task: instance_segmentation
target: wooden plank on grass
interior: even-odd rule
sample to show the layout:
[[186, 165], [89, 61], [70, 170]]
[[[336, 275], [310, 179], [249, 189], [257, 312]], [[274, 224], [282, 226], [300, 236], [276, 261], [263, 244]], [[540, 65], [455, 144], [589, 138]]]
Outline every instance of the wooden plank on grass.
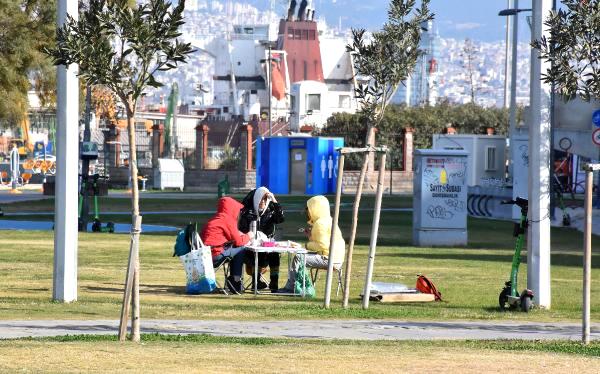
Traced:
[[386, 293], [384, 294], [376, 294], [371, 296], [371, 299], [384, 303], [389, 302], [431, 302], [435, 300], [435, 296], [433, 294], [417, 293]]

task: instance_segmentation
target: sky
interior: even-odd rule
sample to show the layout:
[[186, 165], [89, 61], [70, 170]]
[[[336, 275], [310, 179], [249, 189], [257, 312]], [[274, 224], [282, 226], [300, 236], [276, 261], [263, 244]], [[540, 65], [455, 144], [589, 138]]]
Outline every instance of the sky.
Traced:
[[[505, 39], [505, 29], [506, 19], [497, 15], [499, 11], [507, 7], [507, 0], [431, 0], [430, 5], [431, 9], [435, 14], [436, 23], [441, 37], [461, 39], [469, 38], [481, 41], [499, 41]], [[337, 26], [341, 17], [342, 27], [361, 27], [373, 30], [378, 30], [387, 18], [387, 8], [390, 0], [314, 0], [317, 14], [326, 18], [328, 24]], [[520, 40], [525, 41], [530, 36], [525, 17], [529, 12], [523, 12], [520, 16]], [[520, 0], [520, 8], [531, 8], [531, 0]]]

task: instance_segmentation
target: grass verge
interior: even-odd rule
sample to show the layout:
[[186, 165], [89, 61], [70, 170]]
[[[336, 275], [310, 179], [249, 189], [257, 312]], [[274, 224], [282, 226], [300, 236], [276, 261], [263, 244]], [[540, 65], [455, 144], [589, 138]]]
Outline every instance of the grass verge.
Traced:
[[203, 335], [176, 336], [168, 335], [143, 335], [141, 344], [116, 342], [116, 336], [77, 336], [36, 339], [24, 339], [0, 341], [0, 372], [79, 372], [83, 371], [122, 372], [266, 372], [325, 372], [332, 373], [363, 372], [370, 373], [393, 372], [419, 372], [476, 373], [497, 371], [500, 367], [505, 372], [561, 373], [565, 372], [592, 373], [597, 372], [600, 345], [595, 343], [586, 348], [576, 343], [561, 341], [546, 342], [504, 341], [382, 341], [308, 340], [218, 337]]

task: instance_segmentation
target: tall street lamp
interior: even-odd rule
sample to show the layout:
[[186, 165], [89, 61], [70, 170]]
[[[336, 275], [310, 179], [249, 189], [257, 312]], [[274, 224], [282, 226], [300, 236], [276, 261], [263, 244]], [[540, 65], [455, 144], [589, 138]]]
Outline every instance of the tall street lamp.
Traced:
[[[550, 115], [546, 116], [542, 101], [543, 91], [541, 85], [541, 79], [542, 63], [539, 59], [539, 52], [533, 48], [531, 53], [530, 104], [529, 139], [529, 171], [528, 180], [529, 216], [530, 224], [528, 236], [528, 288], [533, 290], [536, 298], [536, 302], [540, 307], [549, 308], [551, 304], [550, 269], [550, 197], [551, 193], [550, 184], [550, 163], [552, 150], [551, 137]], [[510, 127], [512, 132], [515, 126], [516, 120], [516, 58], [518, 22], [516, 18], [521, 11], [532, 11], [532, 40], [538, 40], [549, 32], [543, 24], [543, 18], [553, 7], [553, 0], [532, 0], [532, 9], [518, 9], [518, 0], [515, 0], [515, 8], [502, 10], [499, 16], [515, 16], [513, 30], [513, 53], [511, 81]]]
[[[549, 69], [549, 61], [541, 61], [539, 50], [532, 48], [531, 52], [530, 111], [529, 142], [529, 177], [528, 182], [530, 223], [528, 237], [528, 288], [533, 290], [539, 307], [550, 308], [551, 302], [550, 261], [550, 185], [551, 155], [553, 148], [551, 141], [551, 104], [546, 93], [542, 89], [541, 73]], [[539, 40], [543, 37], [550, 38], [550, 29], [543, 22], [553, 8], [554, 0], [532, 0], [532, 40]]]
[[497, 14], [500, 16], [513, 16], [512, 29], [512, 41], [511, 64], [510, 95], [509, 118], [509, 130], [512, 134], [516, 126], [516, 87], [517, 73], [518, 27], [518, 13], [525, 11], [530, 11], [533, 9], [519, 9], [519, 0], [514, 0], [514, 8], [510, 9], [504, 9]]
[[[515, 149], [517, 142], [517, 123], [516, 119], [517, 115], [517, 105], [516, 101], [517, 85], [518, 39], [518, 13], [527, 10], [518, 8], [518, 0], [513, 0], [511, 4], [516, 7], [503, 10], [499, 12], [499, 16], [506, 16], [512, 25], [511, 60], [511, 68], [505, 70], [510, 70], [510, 91], [509, 98], [510, 104], [508, 105], [509, 111], [509, 130], [513, 159], [516, 155]], [[527, 182], [522, 183], [520, 180], [516, 180], [515, 177], [521, 174], [516, 174], [514, 161], [512, 164], [513, 188], [513, 197], [523, 197], [526, 192], [520, 187], [526, 187]], [[520, 216], [520, 212], [513, 207], [513, 218]]]
[[[512, 17], [506, 17], [505, 52], [504, 80], [503, 105], [504, 108], [509, 108], [509, 91], [510, 89], [509, 84], [510, 64], [509, 60], [509, 56], [511, 49], [511, 41]], [[507, 0], [507, 9], [513, 8], [513, 0]]]

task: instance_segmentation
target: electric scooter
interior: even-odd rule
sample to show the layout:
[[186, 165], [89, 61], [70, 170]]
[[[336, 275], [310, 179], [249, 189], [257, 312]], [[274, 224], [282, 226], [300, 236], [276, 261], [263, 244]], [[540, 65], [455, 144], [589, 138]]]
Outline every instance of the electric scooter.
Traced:
[[499, 305], [501, 310], [513, 310], [520, 307], [521, 311], [528, 312], [531, 308], [534, 295], [531, 290], [525, 289], [520, 296], [517, 290], [518, 271], [521, 261], [521, 251], [523, 247], [525, 237], [525, 233], [528, 226], [527, 214], [528, 212], [528, 200], [517, 197], [515, 200], [510, 200], [502, 201], [502, 204], [508, 204], [517, 205], [521, 210], [520, 222], [515, 224], [513, 233], [516, 238], [515, 250], [512, 261], [510, 280], [506, 282], [499, 296]]
[[84, 193], [85, 189], [88, 188], [88, 178], [92, 178], [92, 186], [94, 194], [94, 219], [92, 225], [92, 232], [105, 232], [114, 233], [114, 222], [108, 222], [103, 227], [99, 214], [99, 210], [98, 197], [99, 193], [98, 180], [100, 178], [99, 174], [95, 174], [87, 177], [82, 177], [82, 183], [81, 187], [82, 189], [79, 198], [79, 219], [78, 221], [79, 231], [87, 231], [87, 221], [82, 216], [82, 212]]
[[94, 174], [92, 177], [93, 182], [94, 200], [94, 221], [92, 225], [92, 232], [105, 232], [114, 233], [114, 222], [108, 222], [103, 226], [101, 220], [100, 222], [99, 210], [98, 197], [99, 193], [98, 180], [100, 178], [99, 174]]

